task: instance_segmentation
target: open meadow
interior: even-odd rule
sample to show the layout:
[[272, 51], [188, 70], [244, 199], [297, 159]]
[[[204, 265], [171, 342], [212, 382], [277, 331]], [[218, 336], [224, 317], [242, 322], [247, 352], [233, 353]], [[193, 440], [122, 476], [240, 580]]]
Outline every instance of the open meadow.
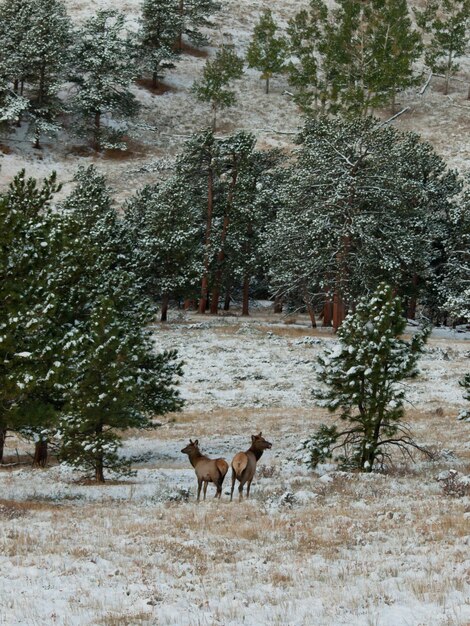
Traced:
[[[28, 465], [1, 469], [0, 478], [0, 624], [7, 626], [53, 624], [90, 626], [279, 624], [286, 625], [466, 626], [470, 621], [470, 494], [459, 497], [446, 477], [451, 469], [461, 477], [470, 475], [470, 424], [455, 419], [464, 404], [457, 382], [468, 361], [470, 335], [436, 330], [420, 363], [420, 377], [408, 384], [406, 417], [419, 443], [430, 446], [436, 455], [432, 461], [417, 455], [415, 464], [401, 457], [383, 473], [362, 475], [337, 471], [325, 464], [312, 473], [301, 461], [298, 445], [323, 420], [332, 420], [313, 403], [311, 391], [316, 385], [315, 361], [322, 348], [337, 340], [329, 331], [310, 330], [301, 315], [294, 324], [266, 312], [255, 313], [250, 320], [233, 317], [203, 319], [194, 315], [174, 318], [172, 322], [154, 330], [158, 347], [176, 347], [185, 363], [181, 391], [188, 404], [182, 413], [165, 417], [155, 431], [127, 433], [123, 453], [134, 460], [135, 477], [98, 486], [81, 482], [79, 476], [57, 465], [34, 471]], [[190, 438], [198, 438], [205, 453], [230, 459], [235, 452], [248, 448], [251, 434], [261, 431], [274, 445], [261, 459], [249, 501], [229, 501], [230, 474], [226, 479], [221, 500], [213, 500], [214, 486], [209, 486], [207, 502], [195, 503], [196, 477], [181, 449]], [[8, 454], [14, 462], [17, 441], [8, 440]]]

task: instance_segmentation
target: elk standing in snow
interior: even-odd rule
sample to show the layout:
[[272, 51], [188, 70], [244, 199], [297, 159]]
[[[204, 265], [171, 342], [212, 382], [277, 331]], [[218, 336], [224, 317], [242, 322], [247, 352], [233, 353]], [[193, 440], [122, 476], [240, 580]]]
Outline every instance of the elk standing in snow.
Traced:
[[217, 490], [216, 495], [220, 500], [223, 482], [228, 470], [228, 464], [223, 458], [211, 459], [201, 453], [199, 449], [198, 440], [194, 442], [190, 439], [190, 443], [180, 452], [187, 454], [191, 463], [194, 468], [197, 477], [198, 485], [197, 500], [200, 501], [200, 494], [202, 485], [204, 484], [203, 498], [206, 499], [207, 486], [209, 482], [215, 483]]
[[247, 484], [246, 496], [249, 497], [251, 483], [255, 474], [257, 462], [260, 458], [265, 450], [271, 448], [272, 444], [263, 438], [261, 432], [257, 435], [252, 435], [252, 443], [250, 448], [245, 452], [240, 452], [236, 454], [232, 461], [232, 475], [231, 500], [232, 500], [236, 480], [240, 481], [239, 490], [240, 501], [242, 498], [244, 485]]

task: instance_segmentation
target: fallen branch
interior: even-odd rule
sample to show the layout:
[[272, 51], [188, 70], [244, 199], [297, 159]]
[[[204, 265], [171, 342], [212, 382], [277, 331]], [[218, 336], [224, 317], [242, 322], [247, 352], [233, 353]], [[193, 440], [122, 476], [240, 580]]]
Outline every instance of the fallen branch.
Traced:
[[384, 121], [380, 124], [379, 123], [379, 127], [385, 125], [389, 123], [406, 112], [410, 110], [410, 107], [406, 107], [394, 115], [390, 118]]
[[429, 76], [426, 82], [419, 92], [419, 95], [423, 95], [425, 92], [430, 83], [433, 76], [433, 72], [430, 72]]

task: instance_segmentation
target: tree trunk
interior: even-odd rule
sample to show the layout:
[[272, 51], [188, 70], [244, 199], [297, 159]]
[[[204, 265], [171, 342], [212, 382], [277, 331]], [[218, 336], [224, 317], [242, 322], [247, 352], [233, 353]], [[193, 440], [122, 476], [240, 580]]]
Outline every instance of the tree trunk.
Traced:
[[99, 152], [101, 148], [100, 136], [101, 120], [101, 113], [102, 112], [99, 111], [95, 112], [94, 126], [95, 124], [94, 139], [94, 146], [96, 151]]
[[152, 86], [155, 90], [157, 87], [158, 82], [157, 79], [158, 77], [157, 72], [154, 71], [152, 75]]
[[339, 328], [344, 320], [345, 316], [345, 305], [341, 294], [336, 290], [333, 297], [333, 305], [332, 324], [335, 331]]
[[7, 432], [7, 430], [4, 426], [0, 426], [0, 464], [3, 463], [4, 450]]
[[230, 307], [231, 297], [230, 290], [228, 287], [225, 294], [224, 304], [224, 308], [223, 306], [224, 311], [229, 311]]
[[467, 100], [470, 100], [470, 83], [468, 88], [467, 95]]
[[208, 285], [209, 263], [209, 249], [211, 237], [213, 206], [213, 172], [209, 164], [208, 179], [208, 191], [207, 212], [206, 223], [205, 246], [204, 271], [201, 284], [201, 295], [199, 303], [198, 311], [201, 315], [205, 313], [208, 300]]
[[46, 466], [48, 458], [48, 445], [47, 440], [43, 440], [35, 442], [35, 451], [33, 459], [33, 467], [40, 467], [44, 468]]
[[266, 86], [265, 93], [268, 94], [269, 94], [269, 77], [267, 77], [266, 80]]
[[167, 321], [167, 317], [169, 302], [169, 296], [168, 294], [164, 294], [162, 298], [161, 318], [160, 319], [161, 322], [165, 322]]
[[332, 321], [332, 305], [331, 300], [329, 295], [327, 295], [323, 306], [323, 324], [322, 322], [323, 327], [331, 327]]
[[[182, 43], [183, 27], [183, 26], [181, 26], [181, 30], [179, 32], [177, 42], [177, 50], [181, 52], [183, 47]], [[181, 24], [183, 25], [184, 7], [184, 0], [179, 0], [179, 13], [181, 20]]]
[[317, 326], [316, 322], [315, 313], [306, 287], [304, 287], [304, 300], [311, 322], [312, 328], [316, 328]]
[[246, 274], [244, 278], [243, 287], [243, 291], [242, 312], [242, 316], [249, 316], [249, 276]]
[[283, 308], [283, 300], [282, 296], [275, 296], [274, 305], [274, 313], [278, 314], [282, 314]]
[[216, 131], [217, 123], [217, 109], [215, 104], [212, 104], [212, 130], [215, 134]]

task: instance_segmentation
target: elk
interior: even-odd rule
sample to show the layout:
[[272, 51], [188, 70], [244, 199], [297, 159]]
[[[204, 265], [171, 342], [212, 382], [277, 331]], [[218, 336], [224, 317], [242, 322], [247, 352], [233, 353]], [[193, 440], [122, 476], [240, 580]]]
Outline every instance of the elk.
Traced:
[[261, 457], [265, 449], [271, 449], [272, 444], [262, 437], [262, 431], [257, 435], [251, 435], [252, 443], [249, 449], [245, 452], [240, 452], [235, 455], [231, 463], [232, 471], [232, 478], [231, 495], [230, 500], [232, 501], [236, 479], [240, 482], [239, 487], [239, 498], [242, 499], [243, 495], [243, 487], [247, 483], [246, 497], [249, 498], [251, 483], [255, 474], [257, 462]]
[[225, 476], [228, 471], [228, 463], [223, 458], [211, 459], [200, 452], [198, 440], [192, 441], [191, 438], [189, 444], [180, 451], [188, 455], [190, 463], [194, 467], [198, 483], [197, 501], [199, 501], [202, 486], [204, 483], [203, 498], [205, 501], [208, 482], [215, 483], [217, 489], [215, 496], [220, 499], [222, 491], [222, 486]]

